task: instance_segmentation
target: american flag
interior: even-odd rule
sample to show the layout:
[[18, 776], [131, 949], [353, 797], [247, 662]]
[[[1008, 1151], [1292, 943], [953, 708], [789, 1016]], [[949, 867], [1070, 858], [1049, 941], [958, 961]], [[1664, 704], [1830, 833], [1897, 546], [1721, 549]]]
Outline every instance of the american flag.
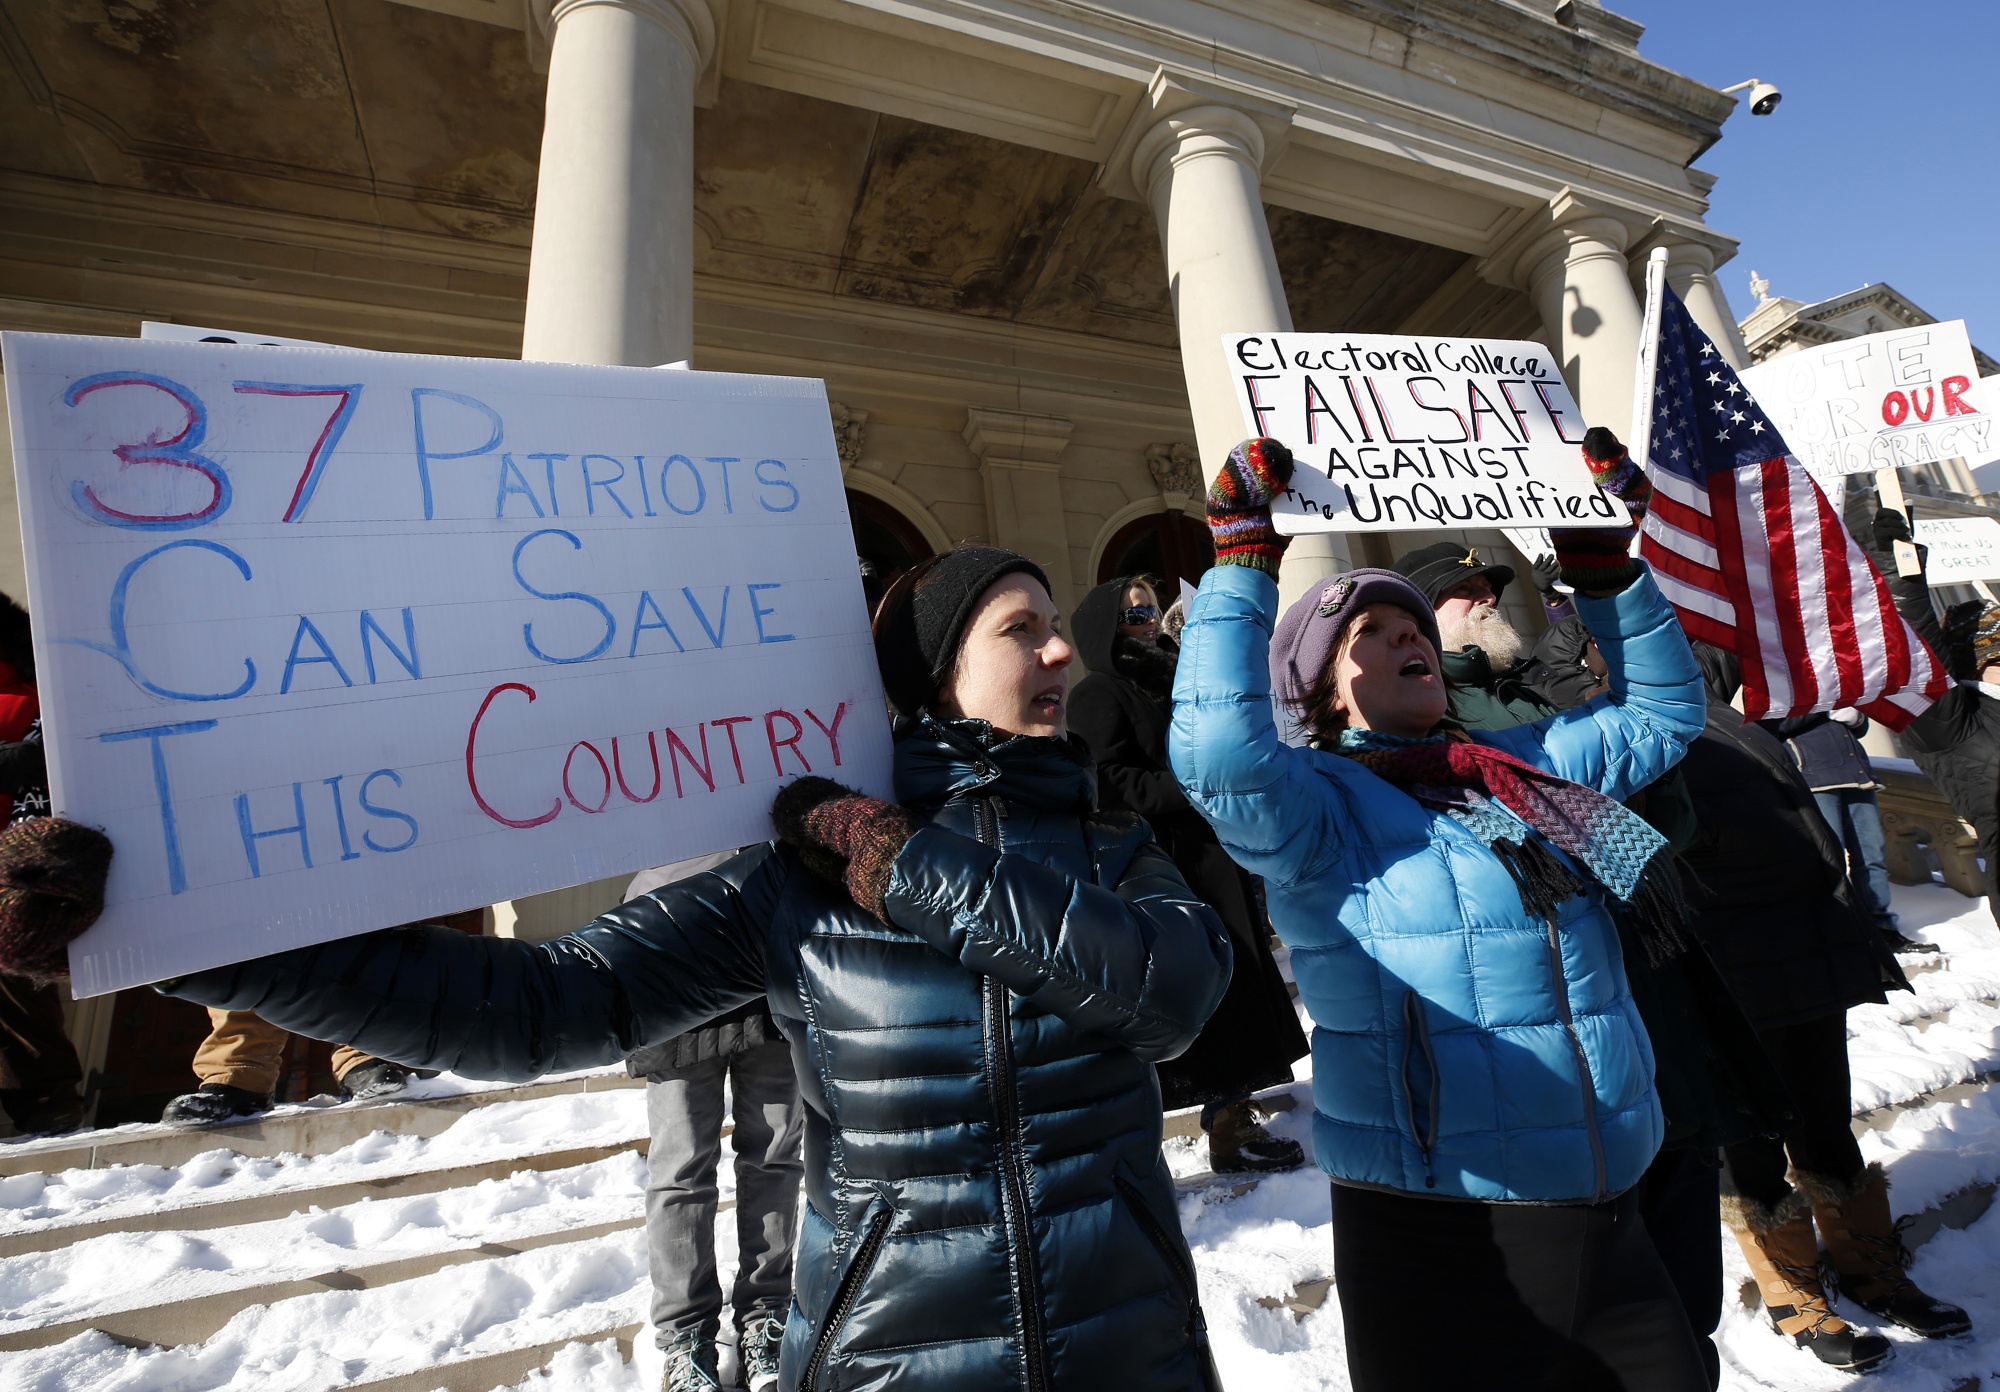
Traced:
[[1679, 298], [1656, 273], [1646, 323], [1658, 326], [1642, 359], [1639, 389], [1648, 409], [1635, 411], [1634, 453], [1646, 466], [1654, 491], [1639, 547], [1690, 637], [1733, 652], [1742, 664], [1744, 714], [1752, 720], [1854, 706], [1892, 729], [1902, 729], [1952, 684], [1942, 666], [1898, 614], [1881, 574], [1848, 534], [1838, 514]]

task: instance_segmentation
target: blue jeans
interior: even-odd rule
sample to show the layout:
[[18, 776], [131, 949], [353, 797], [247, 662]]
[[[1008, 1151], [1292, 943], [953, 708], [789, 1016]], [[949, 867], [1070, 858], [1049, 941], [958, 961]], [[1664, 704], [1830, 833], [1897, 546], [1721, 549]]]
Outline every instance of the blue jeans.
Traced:
[[1861, 906], [1879, 927], [1890, 932], [1899, 931], [1897, 917], [1891, 910], [1891, 887], [1886, 867], [1885, 840], [1875, 793], [1872, 789], [1842, 788], [1814, 792], [1814, 797], [1822, 815], [1846, 851], [1849, 874]]

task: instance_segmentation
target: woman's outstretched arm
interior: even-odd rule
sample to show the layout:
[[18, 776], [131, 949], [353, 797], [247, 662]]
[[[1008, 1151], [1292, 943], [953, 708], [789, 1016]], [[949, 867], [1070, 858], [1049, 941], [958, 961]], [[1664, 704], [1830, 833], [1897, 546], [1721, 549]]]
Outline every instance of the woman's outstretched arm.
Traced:
[[435, 925], [387, 929], [198, 973], [159, 985], [161, 992], [216, 1008], [254, 1011], [261, 1019], [311, 1038], [343, 1043], [401, 1064], [509, 1081], [615, 1062], [640, 1047], [681, 1033], [765, 994], [765, 933], [791, 861], [770, 845], [759, 845], [706, 872], [661, 888], [610, 911], [565, 937], [543, 944], [471, 936]]
[[1219, 565], [1207, 573], [1184, 628], [1168, 753], [1185, 794], [1212, 824], [1225, 848], [1244, 869], [1279, 883], [1291, 883], [1339, 854], [1346, 839], [1331, 778], [1312, 767], [1304, 753], [1281, 742], [1275, 722], [1268, 654], [1278, 596], [1275, 580], [1261, 569], [1243, 565]]

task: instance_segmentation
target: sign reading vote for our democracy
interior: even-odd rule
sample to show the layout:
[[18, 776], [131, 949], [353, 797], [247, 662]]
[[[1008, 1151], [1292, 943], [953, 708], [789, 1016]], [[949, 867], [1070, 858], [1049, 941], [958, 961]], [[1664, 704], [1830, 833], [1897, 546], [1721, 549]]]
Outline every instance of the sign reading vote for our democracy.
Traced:
[[1932, 463], [1958, 457], [1975, 466], [2000, 455], [2000, 437], [1975, 388], [1978, 371], [1963, 321], [1948, 321], [1850, 339], [1787, 353], [1742, 370], [1738, 376], [1778, 426], [1787, 445], [1808, 471], [1823, 480], [1879, 469]]
[[106, 829], [116, 847], [104, 918], [71, 949], [77, 991], [92, 994], [295, 946], [618, 874], [762, 839], [779, 780], [811, 771], [887, 795], [889, 740], [823, 385], [819, 380], [378, 354], [343, 350], [6, 334], [3, 346], [53, 792], [61, 813]]
[[1291, 449], [1297, 463], [1291, 487], [1272, 509], [1281, 534], [1492, 526], [1517, 529], [1622, 525], [1629, 519], [1622, 505], [1596, 488], [1579, 450], [1587, 426], [1547, 349], [1537, 343], [1419, 336], [1265, 333], [1224, 335], [1224, 348], [1249, 435], [1277, 437]]

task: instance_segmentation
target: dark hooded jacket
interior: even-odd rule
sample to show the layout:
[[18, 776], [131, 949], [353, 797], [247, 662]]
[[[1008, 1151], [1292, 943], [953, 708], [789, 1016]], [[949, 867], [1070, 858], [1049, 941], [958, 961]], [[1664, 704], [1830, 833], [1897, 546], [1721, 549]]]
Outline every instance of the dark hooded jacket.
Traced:
[[1069, 726], [1088, 745], [1096, 762], [1101, 810], [1142, 815], [1196, 894], [1217, 910], [1229, 932], [1235, 962], [1229, 990], [1193, 1047], [1159, 1069], [1167, 1107], [1232, 1102], [1256, 1090], [1292, 1081], [1291, 1063], [1310, 1052], [1288, 989], [1274, 961], [1255, 882], [1224, 851], [1208, 823], [1187, 801], [1169, 767], [1165, 746], [1177, 660], [1174, 652], [1148, 647], [1118, 633], [1117, 621], [1131, 577], [1122, 577], [1092, 589], [1072, 616], [1071, 639], [1091, 673], [1075, 686], [1070, 697]]
[[193, 975], [161, 989], [208, 1006], [250, 1010], [285, 1028], [408, 1064], [504, 1080], [604, 1064], [762, 998], [791, 1047], [805, 1104], [806, 1203], [781, 1361], [784, 1389], [891, 1387], [949, 1392], [1189, 1392], [1216, 1387], [1171, 1177], [1162, 1158], [1161, 1104], [1154, 1066], [1192, 1041], [1226, 986], [1229, 958], [1226, 934], [1135, 817], [1095, 813], [1090, 762], [1072, 742], [1023, 736], [988, 745], [984, 723], [917, 718], [897, 731], [896, 794], [922, 824], [894, 863], [885, 924], [777, 842], [748, 849], [718, 868], [652, 891], [550, 944], [470, 937], [441, 928], [387, 930]]
[[1741, 684], [1737, 660], [1730, 654], [1697, 642], [1694, 646], [1709, 694], [1707, 730], [1689, 749], [1682, 766], [1700, 821], [1700, 835], [1682, 856], [1702, 886], [1696, 897], [1695, 931], [1724, 971], [1738, 1000], [1760, 1031], [1840, 1012], [1857, 1004], [1884, 1001], [1884, 981], [1907, 989], [1907, 983], [1869, 918], [1855, 906], [1846, 875], [1846, 852], [1833, 836], [1790, 754], [1775, 736], [1728, 705]]

